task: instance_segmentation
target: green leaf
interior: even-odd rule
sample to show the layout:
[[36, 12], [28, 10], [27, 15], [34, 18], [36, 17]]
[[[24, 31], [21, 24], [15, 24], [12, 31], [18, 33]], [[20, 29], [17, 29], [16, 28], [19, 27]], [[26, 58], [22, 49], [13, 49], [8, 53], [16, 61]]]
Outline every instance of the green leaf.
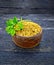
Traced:
[[10, 35], [13, 36], [15, 35], [15, 30], [14, 29], [10, 29]]
[[13, 36], [15, 33], [15, 31], [12, 26], [8, 26], [7, 28], [6, 26], [6, 32], [11, 35]]
[[9, 26], [7, 28], [6, 26], [6, 31], [9, 35], [11, 27]]
[[10, 20], [6, 21], [6, 26], [8, 26], [12, 25], [12, 23], [11, 25], [9, 21]]
[[11, 34], [12, 29], [13, 31], [13, 26], [10, 26], [6, 27], [6, 32], [9, 34]]
[[16, 24], [18, 21], [17, 17], [16, 16], [13, 18], [13, 22]]
[[10, 24], [15, 25], [15, 22], [14, 24], [13, 19], [11, 19], [9, 20]]
[[[10, 19], [6, 21], [6, 27], [7, 25], [6, 30], [6, 32], [12, 36], [14, 36], [15, 35], [17, 30], [22, 30], [23, 28], [22, 19], [22, 17], [19, 21], [17, 17], [12, 18], [14, 19]], [[16, 27], [14, 27], [15, 25]], [[18, 26], [16, 26], [16, 25], [17, 25]]]
[[23, 29], [23, 25], [22, 22], [19, 22], [17, 23], [20, 29]]
[[14, 24], [13, 19], [8, 19], [10, 20], [6, 21], [6, 25], [9, 26], [15, 25]]

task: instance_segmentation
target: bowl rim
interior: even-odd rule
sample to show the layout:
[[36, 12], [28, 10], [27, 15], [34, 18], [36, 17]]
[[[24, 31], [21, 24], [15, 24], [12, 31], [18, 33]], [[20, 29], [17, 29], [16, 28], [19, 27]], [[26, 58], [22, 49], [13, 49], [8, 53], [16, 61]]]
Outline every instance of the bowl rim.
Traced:
[[[35, 35], [31, 36], [24, 36], [16, 35], [16, 34], [12, 37], [16, 36], [18, 39], [18, 37], [27, 38], [31, 38], [39, 36], [41, 33], [42, 35], [43, 30], [41, 26], [37, 23], [41, 28], [41, 31]], [[34, 22], [31, 20], [28, 21], [35, 23], [37, 22]], [[29, 20], [24, 19], [22, 19], [27, 21]], [[19, 18], [18, 20], [20, 20]]]

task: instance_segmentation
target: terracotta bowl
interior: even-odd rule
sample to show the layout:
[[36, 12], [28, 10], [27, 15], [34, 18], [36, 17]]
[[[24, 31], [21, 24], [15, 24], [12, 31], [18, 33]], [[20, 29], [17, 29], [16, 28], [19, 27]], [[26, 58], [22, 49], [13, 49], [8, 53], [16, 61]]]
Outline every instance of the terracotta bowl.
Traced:
[[19, 36], [16, 35], [12, 37], [13, 42], [18, 46], [24, 48], [32, 48], [38, 45], [39, 45], [40, 42], [42, 37], [42, 29], [37, 35], [29, 37]]

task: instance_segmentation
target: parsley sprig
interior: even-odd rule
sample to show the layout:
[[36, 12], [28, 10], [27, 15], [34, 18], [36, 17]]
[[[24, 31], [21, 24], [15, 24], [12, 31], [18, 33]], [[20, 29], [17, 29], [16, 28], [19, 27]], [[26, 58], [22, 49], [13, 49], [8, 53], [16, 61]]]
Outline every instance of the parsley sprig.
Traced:
[[24, 29], [23, 28], [22, 19], [22, 17], [19, 21], [17, 17], [12, 18], [14, 19], [10, 19], [6, 21], [6, 32], [12, 36], [14, 36], [16, 33], [16, 31]]

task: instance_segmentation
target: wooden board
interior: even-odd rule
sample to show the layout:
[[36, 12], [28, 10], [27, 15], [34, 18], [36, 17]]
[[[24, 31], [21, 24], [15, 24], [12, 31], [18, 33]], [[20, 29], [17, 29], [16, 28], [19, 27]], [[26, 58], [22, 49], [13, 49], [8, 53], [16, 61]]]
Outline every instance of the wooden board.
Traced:
[[[49, 14], [27, 14], [23, 15], [17, 14], [8, 14], [0, 16], [0, 65], [54, 65], [54, 16], [53, 16]], [[28, 19], [33, 21], [36, 22], [42, 26], [43, 30], [43, 36], [39, 46], [32, 49], [23, 49], [19, 47], [16, 46], [12, 41], [11, 36], [10, 36], [5, 32], [5, 28], [6, 24], [5, 26], [5, 21], [10, 18], [14, 18], [12, 17], [17, 16], [19, 18], [22, 16], [23, 19]]]

